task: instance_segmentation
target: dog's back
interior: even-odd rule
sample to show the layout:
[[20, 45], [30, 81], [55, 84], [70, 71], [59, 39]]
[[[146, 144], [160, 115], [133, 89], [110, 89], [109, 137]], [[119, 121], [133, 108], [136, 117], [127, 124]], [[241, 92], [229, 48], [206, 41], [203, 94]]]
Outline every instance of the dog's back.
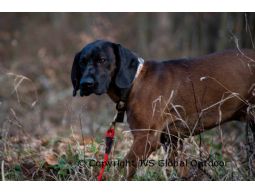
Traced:
[[[174, 124], [179, 126], [185, 128], [185, 136], [189, 132], [194, 129], [194, 134], [198, 132], [199, 122], [203, 121], [203, 129], [209, 129], [219, 124], [227, 121], [236, 119], [240, 120], [245, 114], [248, 105], [254, 103], [254, 98], [252, 94], [252, 87], [255, 82], [255, 51], [251, 50], [228, 50], [226, 51], [212, 54], [201, 57], [190, 59], [173, 60], [160, 62], [149, 61], [145, 63], [143, 71], [139, 80], [135, 83], [131, 92], [131, 97], [136, 97], [145, 110], [141, 110], [133, 114], [139, 115], [140, 119], [144, 119], [150, 126], [160, 122], [168, 121], [170, 126]], [[164, 121], [159, 121], [162, 114], [165, 118]], [[160, 104], [155, 105], [156, 101], [160, 98]], [[153, 104], [156, 109], [152, 109]], [[152, 120], [148, 122], [148, 117]], [[146, 92], [146, 96], [142, 95]]]

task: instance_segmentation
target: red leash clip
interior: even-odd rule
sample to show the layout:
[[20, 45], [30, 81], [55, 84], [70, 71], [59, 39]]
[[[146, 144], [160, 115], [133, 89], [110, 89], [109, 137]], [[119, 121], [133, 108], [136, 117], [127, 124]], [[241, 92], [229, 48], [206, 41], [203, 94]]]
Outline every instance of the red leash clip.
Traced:
[[114, 128], [115, 130], [115, 123], [112, 123], [111, 127], [107, 130], [105, 135], [106, 137], [106, 139], [105, 144], [106, 142], [106, 147], [104, 156], [104, 160], [100, 171], [97, 179], [99, 180], [97, 181], [101, 181], [102, 179], [103, 174], [108, 161], [108, 155], [109, 155], [113, 144], [115, 131]]

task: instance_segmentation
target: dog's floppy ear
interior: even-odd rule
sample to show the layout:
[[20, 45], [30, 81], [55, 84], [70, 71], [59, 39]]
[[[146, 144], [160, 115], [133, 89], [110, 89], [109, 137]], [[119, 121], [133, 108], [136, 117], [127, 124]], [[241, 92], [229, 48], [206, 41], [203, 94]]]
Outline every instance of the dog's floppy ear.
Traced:
[[81, 77], [81, 73], [79, 64], [79, 60], [80, 58], [81, 52], [80, 52], [76, 54], [74, 59], [72, 68], [71, 73], [71, 78], [73, 86], [73, 96], [76, 96], [77, 90], [79, 90], [79, 84]]
[[136, 56], [129, 50], [125, 48], [119, 44], [116, 44], [116, 53], [115, 51], [117, 62], [117, 72], [115, 80], [116, 85], [120, 88], [126, 88], [130, 87], [131, 84], [135, 77], [136, 72], [139, 62], [137, 56]]

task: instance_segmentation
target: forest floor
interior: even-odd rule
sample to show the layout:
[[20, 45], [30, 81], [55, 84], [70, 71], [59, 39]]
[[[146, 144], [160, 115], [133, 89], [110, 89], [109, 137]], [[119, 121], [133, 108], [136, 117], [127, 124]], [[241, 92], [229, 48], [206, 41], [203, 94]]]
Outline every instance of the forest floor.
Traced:
[[[0, 151], [1, 163], [1, 180], [88, 180], [92, 181], [96, 180], [100, 168], [99, 164], [95, 166], [96, 161], [102, 161], [104, 153], [104, 139], [103, 135], [95, 137], [90, 136], [86, 136], [80, 133], [74, 133], [67, 137], [52, 136], [38, 137], [33, 137], [25, 134], [11, 137], [6, 137], [1, 140], [2, 151]], [[184, 142], [184, 150], [181, 156], [190, 163], [186, 169], [180, 172], [180, 167], [165, 166], [160, 160], [164, 160], [166, 156], [162, 148], [150, 156], [149, 160], [154, 160], [153, 164], [145, 166], [146, 162], [138, 170], [133, 180], [255, 180], [253, 168], [255, 168], [255, 161], [252, 159], [248, 159], [245, 131], [242, 124], [230, 123], [220, 130], [216, 128], [206, 132], [199, 136], [187, 138]], [[110, 160], [121, 160], [129, 150], [132, 142], [132, 138], [131, 133], [118, 128], [116, 133], [115, 142], [110, 156]], [[104, 180], [123, 180], [123, 174], [118, 172], [117, 168], [108, 166], [104, 175]], [[205, 162], [210, 164], [200, 165]], [[221, 166], [222, 162], [225, 165]]]

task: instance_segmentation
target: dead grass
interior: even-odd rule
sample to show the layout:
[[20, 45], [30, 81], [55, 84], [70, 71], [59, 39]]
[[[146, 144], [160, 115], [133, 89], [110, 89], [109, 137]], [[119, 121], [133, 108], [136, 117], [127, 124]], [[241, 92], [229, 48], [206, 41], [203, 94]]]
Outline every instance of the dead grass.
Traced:
[[[37, 138], [29, 136], [8, 137], [1, 141], [5, 147], [4, 151], [1, 151], [1, 180], [96, 180], [100, 167], [96, 166], [90, 167], [89, 160], [102, 161], [104, 150], [104, 139], [87, 136], [81, 137], [81, 134], [73, 134], [68, 137], [49, 137]], [[251, 171], [250, 167], [254, 168], [255, 161], [249, 162], [247, 159], [247, 148], [245, 142], [245, 133], [240, 135], [243, 125], [236, 123], [232, 123], [224, 125], [223, 140], [220, 139], [218, 130], [214, 129], [202, 134], [202, 144], [200, 147], [196, 145], [199, 141], [199, 137], [192, 137], [184, 140], [184, 154], [187, 160], [195, 160], [199, 162], [206, 160], [221, 160], [227, 164], [223, 167], [213, 167], [209, 166], [201, 167], [190, 167], [188, 172], [185, 177], [179, 176], [175, 167], [145, 166], [139, 168], [133, 180], [254, 180], [254, 175]], [[116, 135], [115, 144], [109, 160], [121, 160], [130, 148], [132, 137], [129, 132], [124, 132], [119, 128]], [[123, 176], [119, 174], [116, 167], [107, 167], [104, 177], [107, 180], [121, 180]], [[164, 160], [165, 152], [161, 149], [150, 156], [149, 160]]]

